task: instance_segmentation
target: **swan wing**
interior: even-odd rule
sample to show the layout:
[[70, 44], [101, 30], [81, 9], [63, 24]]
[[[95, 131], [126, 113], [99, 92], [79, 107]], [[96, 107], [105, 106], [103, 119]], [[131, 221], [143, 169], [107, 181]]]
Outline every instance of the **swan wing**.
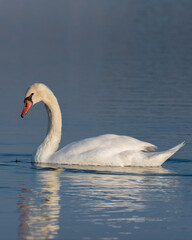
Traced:
[[149, 152], [137, 150], [130, 150], [120, 151], [116, 148], [109, 148], [105, 146], [96, 147], [88, 150], [77, 153], [74, 151], [70, 151], [64, 152], [62, 151], [66, 149], [62, 149], [52, 156], [51, 163], [56, 162], [54, 163], [67, 164], [83, 165], [102, 166], [122, 166], [120, 167], [129, 166], [143, 166], [141, 167], [148, 166], [160, 166], [170, 157], [182, 147], [184, 146], [184, 142], [175, 147], [163, 152]]
[[[148, 151], [155, 150], [156, 146], [152, 144], [138, 140], [134, 138], [127, 136], [122, 136], [110, 134], [103, 135], [78, 141], [67, 145], [54, 154], [51, 158], [51, 162], [55, 162], [71, 164], [93, 164], [93, 161], [97, 165], [103, 164], [110, 165], [109, 160], [113, 158], [113, 161], [116, 161], [114, 157], [123, 152], [128, 151]], [[117, 162], [115, 165], [119, 165]]]
[[69, 153], [79, 154], [95, 149], [107, 149], [111, 151], [121, 152], [124, 151], [129, 150], [148, 151], [152, 151], [158, 148], [154, 145], [147, 142], [144, 142], [128, 136], [123, 136], [111, 134], [106, 134], [100, 136], [89, 138], [75, 142], [65, 146], [65, 147], [58, 151], [58, 152]]

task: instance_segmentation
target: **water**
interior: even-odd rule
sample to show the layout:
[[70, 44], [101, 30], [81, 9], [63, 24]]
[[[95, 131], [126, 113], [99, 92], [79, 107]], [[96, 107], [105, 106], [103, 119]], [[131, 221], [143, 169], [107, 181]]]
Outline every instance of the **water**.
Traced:
[[191, 186], [191, 174], [192, 161], [172, 160], [167, 162], [163, 168], [113, 168], [68, 166], [57, 168], [51, 168], [47, 166], [33, 166], [26, 162], [28, 156], [22, 157], [22, 161], [15, 163], [13, 156], [3, 156], [1, 160], [1, 207], [1, 239], [15, 239], [17, 235], [19, 239], [147, 239], [151, 238], [162, 239], [190, 239], [191, 235], [191, 199], [192, 195]]
[[[191, 205], [192, 193], [191, 189], [192, 167], [191, 147], [192, 143], [191, 110], [192, 67], [191, 1], [155, 1], [130, 1], [88, 1], [84, 0], [78, 1], [17, 1], [0, 1], [1, 33], [0, 54], [1, 72], [0, 79], [1, 83], [0, 106], [1, 117], [0, 126], [0, 239], [143, 239], [160, 239], [187, 240], [192, 238], [191, 223], [192, 218]], [[185, 140], [187, 145], [177, 153], [160, 168], [96, 168], [81, 166], [37, 166], [30, 163], [31, 154], [45, 136], [47, 121], [43, 104], [39, 104], [31, 109], [25, 119], [20, 118], [25, 92], [28, 86], [35, 82], [43, 82], [51, 88], [57, 97], [63, 114], [63, 135], [60, 147], [73, 141], [106, 133], [124, 134], [155, 144], [163, 151]]]

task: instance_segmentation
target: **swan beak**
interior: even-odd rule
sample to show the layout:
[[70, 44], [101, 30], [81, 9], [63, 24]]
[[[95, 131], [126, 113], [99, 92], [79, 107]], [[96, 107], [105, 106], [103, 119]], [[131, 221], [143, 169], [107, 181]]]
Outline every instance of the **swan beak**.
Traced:
[[24, 117], [29, 110], [33, 104], [32, 101], [28, 100], [25, 100], [24, 105], [23, 111], [22, 112], [21, 117], [24, 118]]

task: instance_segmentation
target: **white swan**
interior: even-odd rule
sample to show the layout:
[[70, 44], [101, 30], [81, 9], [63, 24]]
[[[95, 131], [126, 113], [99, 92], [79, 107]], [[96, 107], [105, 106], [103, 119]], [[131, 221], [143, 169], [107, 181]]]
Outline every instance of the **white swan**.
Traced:
[[44, 103], [48, 113], [48, 120], [49, 118], [47, 136], [41, 145], [36, 150], [33, 155], [32, 161], [36, 163], [70, 164], [85, 165], [118, 166], [160, 166], [171, 156], [185, 144], [183, 142], [175, 147], [163, 152], [147, 152], [156, 149], [156, 146], [146, 142], [141, 141], [131, 137], [108, 134], [86, 139], [68, 144], [63, 148], [56, 152], [61, 138], [62, 119], [59, 105], [55, 96], [49, 88], [43, 84], [37, 83], [28, 88], [24, 102], [24, 108], [21, 117], [23, 118], [30, 108], [33, 105], [41, 101]]

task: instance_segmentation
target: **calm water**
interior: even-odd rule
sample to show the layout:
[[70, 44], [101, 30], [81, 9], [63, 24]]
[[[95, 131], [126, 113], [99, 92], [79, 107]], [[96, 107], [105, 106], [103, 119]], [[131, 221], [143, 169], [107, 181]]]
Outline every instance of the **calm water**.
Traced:
[[[154, 0], [86, 1], [36, 1], [0, 1], [1, 35], [0, 47], [1, 53], [0, 57], [1, 69], [0, 80], [1, 84], [0, 105], [1, 118], [0, 125], [0, 240], [19, 239], [131, 239], [160, 239], [183, 240], [191, 239], [192, 205], [192, 106], [191, 102], [192, 76], [192, 21], [191, 14], [192, 2], [188, 0], [180, 1]], [[63, 114], [63, 135], [60, 147], [75, 140], [107, 133], [111, 133], [129, 135], [154, 144], [161, 150], [167, 149], [185, 140], [187, 145], [177, 153], [160, 168], [89, 168], [82, 166], [37, 166], [30, 163], [31, 154], [44, 138], [47, 128], [47, 120], [43, 104], [35, 105], [24, 119], [20, 118], [26, 88], [34, 82], [43, 82], [51, 88], [57, 97]]]

